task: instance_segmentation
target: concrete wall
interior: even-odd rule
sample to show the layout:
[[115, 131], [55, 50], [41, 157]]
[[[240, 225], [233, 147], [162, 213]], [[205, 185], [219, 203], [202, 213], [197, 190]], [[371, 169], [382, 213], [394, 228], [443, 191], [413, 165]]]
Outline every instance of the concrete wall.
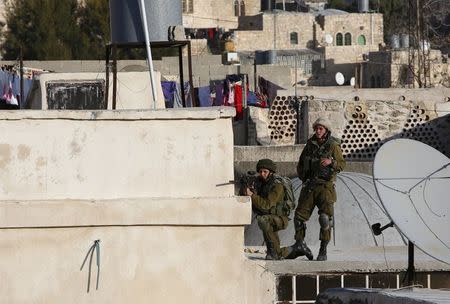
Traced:
[[[264, 271], [246, 260], [243, 253], [243, 226], [251, 222], [251, 206], [247, 198], [234, 198], [234, 186], [226, 183], [233, 178], [233, 153], [231, 119], [235, 112], [225, 107], [199, 110], [121, 111], [7, 111], [0, 113], [0, 124], [3, 130], [0, 143], [0, 298], [8, 303], [157, 303], [255, 303], [267, 292], [258, 292], [261, 286], [272, 286], [268, 281], [254, 282]], [[83, 260], [94, 240], [100, 240], [100, 266], [99, 289], [95, 290], [97, 275], [96, 252], [92, 260], [90, 290], [87, 294], [89, 261], [80, 272]], [[273, 288], [268, 287], [267, 291], [273, 295]], [[243, 268], [248, 270], [243, 276]]]

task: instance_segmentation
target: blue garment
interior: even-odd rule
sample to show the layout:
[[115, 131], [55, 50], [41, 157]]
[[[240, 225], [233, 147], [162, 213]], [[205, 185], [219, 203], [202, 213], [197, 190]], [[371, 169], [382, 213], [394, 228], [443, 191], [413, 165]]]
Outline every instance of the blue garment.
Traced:
[[258, 101], [257, 100], [256, 94], [254, 92], [250, 91], [248, 91], [247, 102], [248, 105], [256, 105]]
[[199, 103], [200, 107], [208, 107], [212, 106], [210, 90], [210, 87], [208, 86], [204, 86], [206, 87], [199, 87], [198, 89], [198, 93]]
[[176, 82], [170, 81], [161, 81], [162, 88], [165, 101], [166, 105], [166, 108], [173, 108], [174, 106], [174, 95], [176, 91]]

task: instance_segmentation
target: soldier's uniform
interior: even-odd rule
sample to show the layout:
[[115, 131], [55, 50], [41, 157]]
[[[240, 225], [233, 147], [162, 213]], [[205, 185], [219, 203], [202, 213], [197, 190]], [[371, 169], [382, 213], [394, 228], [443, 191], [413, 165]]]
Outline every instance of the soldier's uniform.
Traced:
[[[288, 224], [288, 218], [280, 207], [280, 205], [283, 201], [284, 197], [284, 188], [282, 184], [276, 181], [274, 175], [272, 174], [265, 181], [260, 177], [255, 184], [256, 193], [251, 195], [252, 207], [257, 216], [258, 225], [262, 231], [267, 248], [267, 254], [266, 259], [281, 259], [280, 241], [278, 235], [278, 231], [286, 228]], [[266, 162], [269, 160], [262, 160], [258, 163], [257, 170], [264, 168], [270, 170], [271, 172], [275, 172], [276, 168], [273, 162]]]
[[[317, 206], [319, 215], [320, 233], [321, 246], [317, 260], [326, 260], [326, 247], [331, 238], [331, 220], [334, 214], [334, 204], [336, 201], [336, 193], [334, 183], [336, 179], [336, 174], [344, 169], [345, 164], [339, 144], [338, 140], [331, 137], [329, 122], [320, 118], [314, 123], [314, 127], [319, 124], [323, 126], [327, 129], [327, 133], [326, 137], [323, 141], [319, 141], [314, 134], [308, 141], [300, 156], [297, 168], [297, 173], [303, 184], [298, 203], [294, 216], [295, 236], [296, 243], [292, 246], [288, 248], [283, 248], [283, 252], [288, 252], [292, 255], [287, 258], [295, 258], [301, 255], [306, 255], [309, 259], [313, 258], [310, 250], [304, 241], [306, 228], [306, 221], [308, 221], [315, 207]], [[321, 166], [320, 161], [325, 158], [331, 159], [332, 163], [325, 167]]]

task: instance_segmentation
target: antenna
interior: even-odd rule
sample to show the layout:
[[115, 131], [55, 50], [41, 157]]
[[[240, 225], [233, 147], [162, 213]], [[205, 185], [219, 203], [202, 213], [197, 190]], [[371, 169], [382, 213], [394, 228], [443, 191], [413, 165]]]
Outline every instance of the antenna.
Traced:
[[[440, 261], [450, 264], [450, 209], [448, 203], [448, 197], [450, 197], [450, 159], [435, 149], [421, 142], [408, 139], [394, 139], [383, 144], [376, 154], [373, 167], [373, 178], [377, 193], [384, 207], [393, 223], [410, 241], [409, 256], [413, 256], [411, 249], [414, 245], [430, 256]], [[385, 227], [376, 226], [382, 231]]]

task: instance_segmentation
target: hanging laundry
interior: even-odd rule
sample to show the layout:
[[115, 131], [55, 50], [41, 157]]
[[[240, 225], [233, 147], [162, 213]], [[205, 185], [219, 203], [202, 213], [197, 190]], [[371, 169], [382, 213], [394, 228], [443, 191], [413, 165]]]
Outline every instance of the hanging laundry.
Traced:
[[199, 103], [200, 107], [208, 107], [212, 106], [212, 104], [210, 88], [209, 86], [205, 86], [203, 87], [199, 87], [198, 90], [198, 95]]
[[236, 118], [237, 119], [242, 119], [243, 117], [243, 91], [241, 86], [240, 83], [242, 82], [239, 82], [239, 85], [237, 82], [234, 86], [235, 98]]

